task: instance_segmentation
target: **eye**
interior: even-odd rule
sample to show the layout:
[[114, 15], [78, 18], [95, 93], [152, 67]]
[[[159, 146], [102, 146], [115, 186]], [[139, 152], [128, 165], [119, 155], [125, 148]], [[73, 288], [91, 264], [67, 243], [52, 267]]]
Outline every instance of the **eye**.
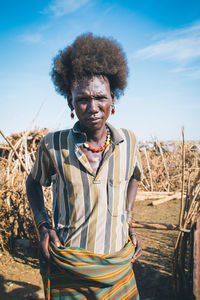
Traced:
[[85, 97], [80, 97], [79, 99], [78, 97], [78, 102], [85, 102], [89, 100]]
[[97, 96], [95, 99], [98, 101], [105, 101], [107, 98], [104, 96]]

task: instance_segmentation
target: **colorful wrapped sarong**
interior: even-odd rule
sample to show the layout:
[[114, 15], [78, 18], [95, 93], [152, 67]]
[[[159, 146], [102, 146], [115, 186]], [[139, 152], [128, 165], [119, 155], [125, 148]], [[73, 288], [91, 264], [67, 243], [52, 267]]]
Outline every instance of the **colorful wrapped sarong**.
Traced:
[[121, 250], [111, 254], [96, 254], [79, 248], [71, 247], [59, 247], [59, 248], [52, 244], [48, 247], [51, 255], [52, 261], [49, 266], [45, 268], [41, 268], [41, 272], [43, 279], [46, 299], [56, 300], [79, 299], [79, 300], [88, 299], [94, 300], [99, 299], [105, 300], [106, 299], [126, 299], [139, 300], [139, 296], [131, 261], [134, 251], [134, 246], [130, 240]]

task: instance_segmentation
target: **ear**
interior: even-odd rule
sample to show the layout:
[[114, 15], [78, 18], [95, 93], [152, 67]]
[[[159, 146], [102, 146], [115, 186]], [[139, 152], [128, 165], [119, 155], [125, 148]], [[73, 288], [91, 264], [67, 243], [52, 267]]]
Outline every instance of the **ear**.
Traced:
[[72, 104], [72, 95], [71, 94], [67, 96], [68, 105], [71, 110], [74, 110], [74, 108]]

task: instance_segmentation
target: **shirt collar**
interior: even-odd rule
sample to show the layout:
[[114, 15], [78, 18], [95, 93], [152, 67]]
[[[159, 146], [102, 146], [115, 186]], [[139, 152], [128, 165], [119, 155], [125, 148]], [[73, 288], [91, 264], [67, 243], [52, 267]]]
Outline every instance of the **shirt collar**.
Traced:
[[[73, 127], [72, 130], [75, 142], [75, 143], [79, 144], [83, 144], [87, 139], [87, 137], [85, 133], [81, 132], [80, 127], [80, 123], [78, 120]], [[112, 143], [116, 145], [124, 141], [123, 137], [120, 134], [117, 129], [110, 124], [108, 123], [106, 123], [106, 124], [110, 130], [111, 134]]]

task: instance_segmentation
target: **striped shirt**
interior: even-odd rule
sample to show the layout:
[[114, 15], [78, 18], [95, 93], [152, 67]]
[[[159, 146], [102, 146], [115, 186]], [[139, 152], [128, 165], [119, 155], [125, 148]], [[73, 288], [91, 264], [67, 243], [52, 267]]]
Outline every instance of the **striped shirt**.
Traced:
[[[137, 141], [133, 132], [125, 129], [117, 129], [109, 124], [106, 125], [110, 128], [112, 144], [104, 152], [99, 170], [94, 174], [92, 169], [85, 155], [81, 150], [80, 146], [86, 141], [86, 135], [81, 132], [79, 128], [79, 122], [77, 122], [72, 129], [53, 132], [46, 135], [41, 142], [37, 152], [36, 160], [31, 172], [34, 179], [44, 186], [48, 186], [53, 182], [53, 208], [54, 224], [59, 236], [61, 242], [67, 246], [78, 247], [100, 254], [118, 251], [124, 246], [128, 239], [128, 227], [126, 211], [127, 201], [127, 188], [131, 176], [140, 181], [141, 165], [139, 153], [137, 149]], [[35, 216], [37, 224], [47, 219], [44, 212]]]

